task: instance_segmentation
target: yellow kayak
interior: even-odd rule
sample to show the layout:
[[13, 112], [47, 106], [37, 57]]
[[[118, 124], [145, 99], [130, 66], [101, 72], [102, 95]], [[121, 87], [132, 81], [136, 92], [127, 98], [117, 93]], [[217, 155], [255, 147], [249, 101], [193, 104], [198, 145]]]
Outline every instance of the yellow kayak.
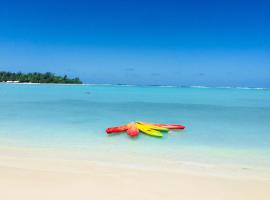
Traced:
[[139, 123], [136, 123], [136, 125], [140, 131], [146, 134], [157, 137], [162, 137], [163, 135], [162, 133], [156, 130], [150, 128], [146, 126]]
[[153, 129], [159, 131], [168, 132], [169, 130], [169, 129], [157, 126], [154, 125], [149, 123], [143, 122], [138, 121], [138, 122], [135, 123], [138, 124], [145, 126], [144, 127], [150, 128], [148, 129]]

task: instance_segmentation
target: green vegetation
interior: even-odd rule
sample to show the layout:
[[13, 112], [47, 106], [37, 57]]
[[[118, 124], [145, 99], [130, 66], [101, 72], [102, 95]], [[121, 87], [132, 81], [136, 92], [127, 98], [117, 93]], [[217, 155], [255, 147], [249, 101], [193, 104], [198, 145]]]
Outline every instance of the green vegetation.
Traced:
[[36, 73], [38, 72], [32, 73], [22, 73], [20, 72], [16, 73], [0, 71], [0, 82], [4, 82], [11, 81], [22, 83], [53, 83], [72, 84], [82, 84], [82, 82], [79, 78], [75, 78], [73, 79], [69, 78], [65, 75], [66, 76], [59, 76], [49, 72], [45, 73]]

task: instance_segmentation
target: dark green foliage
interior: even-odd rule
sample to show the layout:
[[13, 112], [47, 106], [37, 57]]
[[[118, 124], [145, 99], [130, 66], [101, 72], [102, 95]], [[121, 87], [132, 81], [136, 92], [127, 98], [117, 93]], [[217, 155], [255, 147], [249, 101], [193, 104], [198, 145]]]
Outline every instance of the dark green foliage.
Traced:
[[38, 72], [32, 73], [22, 73], [20, 72], [16, 73], [0, 71], [0, 82], [13, 81], [17, 81], [21, 83], [55, 83], [74, 84], [82, 84], [82, 80], [81, 82], [79, 78], [74, 78], [72, 79], [67, 77], [67, 75], [63, 76], [59, 76], [49, 72], [45, 73], [36, 73]]

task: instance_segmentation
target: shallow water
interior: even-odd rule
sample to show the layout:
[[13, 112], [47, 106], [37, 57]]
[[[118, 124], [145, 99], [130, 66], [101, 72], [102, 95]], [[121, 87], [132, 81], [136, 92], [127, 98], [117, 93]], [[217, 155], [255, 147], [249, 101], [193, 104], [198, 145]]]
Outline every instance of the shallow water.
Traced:
[[[29, 147], [45, 149], [67, 149], [73, 151], [112, 152], [116, 155], [120, 152], [136, 155], [143, 154], [173, 162], [191, 162], [203, 164], [223, 164], [232, 165], [237, 164], [252, 167], [258, 167], [270, 169], [270, 90], [260, 90], [229, 88], [188, 88], [166, 87], [110, 86], [78, 85], [43, 85], [33, 84], [29, 85], [17, 84], [0, 84], [0, 146], [15, 147]], [[117, 134], [108, 136], [104, 131], [107, 127], [124, 124], [137, 120], [161, 123], [179, 123], [185, 125], [186, 129], [182, 131], [173, 131], [167, 134], [161, 139], [152, 137], [142, 134], [137, 138], [130, 138], [125, 134]]]

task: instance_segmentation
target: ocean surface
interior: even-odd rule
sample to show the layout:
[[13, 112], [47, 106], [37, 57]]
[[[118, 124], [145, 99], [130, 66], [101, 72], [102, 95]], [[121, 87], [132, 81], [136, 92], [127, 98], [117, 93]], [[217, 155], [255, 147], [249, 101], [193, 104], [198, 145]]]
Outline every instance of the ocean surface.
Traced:
[[[64, 149], [68, 151], [85, 152], [106, 152], [116, 155], [120, 153], [132, 155], [145, 155], [151, 158], [157, 158], [172, 162], [193, 163], [212, 165], [218, 164], [237, 165], [253, 168], [270, 169], [270, 90], [266, 89], [232, 88], [215, 88], [193, 87], [186, 88], [176, 87], [158, 87], [94, 85], [17, 84], [0, 84], [0, 147], [46, 149], [52, 150], [57, 149]], [[171, 131], [162, 138], [155, 138], [141, 133], [137, 138], [129, 138], [125, 133], [108, 135], [104, 132], [106, 128], [127, 123], [135, 120], [159, 123], [177, 123], [187, 126], [184, 131]]]

